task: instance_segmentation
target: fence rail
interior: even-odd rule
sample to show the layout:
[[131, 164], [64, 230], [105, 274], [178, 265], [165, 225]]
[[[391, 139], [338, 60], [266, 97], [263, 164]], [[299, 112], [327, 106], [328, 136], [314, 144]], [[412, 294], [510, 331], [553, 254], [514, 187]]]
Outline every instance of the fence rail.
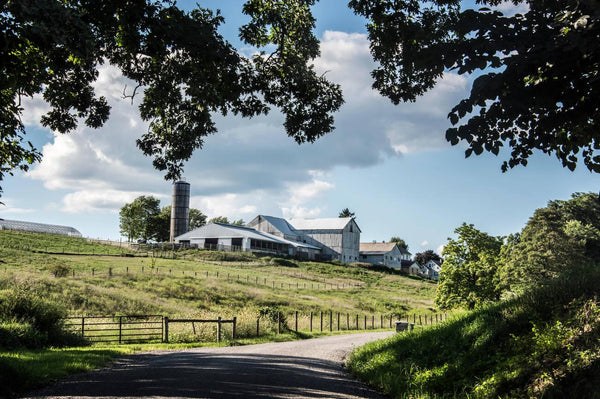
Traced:
[[144, 342], [163, 341], [164, 323], [162, 315], [129, 315], [125, 316], [93, 316], [67, 317], [66, 327], [79, 334], [85, 339], [94, 342], [117, 343], [135, 343]]

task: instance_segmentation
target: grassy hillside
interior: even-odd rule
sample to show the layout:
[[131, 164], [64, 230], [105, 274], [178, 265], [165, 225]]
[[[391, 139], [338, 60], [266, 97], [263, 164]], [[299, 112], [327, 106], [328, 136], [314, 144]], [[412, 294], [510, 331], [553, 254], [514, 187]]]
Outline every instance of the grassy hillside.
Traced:
[[[396, 274], [370, 270], [363, 267], [311, 262], [300, 262], [267, 258], [257, 258], [247, 254], [231, 254], [192, 250], [177, 254], [177, 260], [147, 257], [84, 256], [38, 253], [27, 249], [43, 248], [50, 239], [57, 239], [64, 248], [73, 248], [83, 244], [77, 238], [0, 232], [0, 289], [16, 285], [25, 285], [47, 298], [65, 305], [70, 314], [100, 315], [156, 313], [172, 316], [199, 317], [220, 315], [225, 317], [247, 313], [256, 314], [258, 310], [268, 306], [289, 313], [297, 311], [302, 313], [328, 311], [355, 314], [432, 314], [435, 287], [433, 283]], [[25, 238], [28, 244], [19, 248], [14, 242]], [[105, 247], [93, 244], [99, 252]]]
[[398, 335], [390, 339], [370, 344], [354, 352], [349, 362], [350, 369], [358, 376], [397, 398], [412, 397], [453, 397], [490, 398], [545, 397], [600, 398], [600, 301], [598, 297], [600, 282], [600, 272], [597, 268], [573, 271], [551, 284], [495, 305], [464, 314], [445, 323], [431, 328]]

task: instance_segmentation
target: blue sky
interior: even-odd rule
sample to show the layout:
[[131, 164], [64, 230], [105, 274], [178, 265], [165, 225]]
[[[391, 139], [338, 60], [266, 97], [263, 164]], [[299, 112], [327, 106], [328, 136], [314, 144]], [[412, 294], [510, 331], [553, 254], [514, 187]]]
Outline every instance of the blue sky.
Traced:
[[[505, 235], [520, 230], [535, 210], [553, 199], [566, 199], [574, 192], [598, 191], [600, 179], [582, 167], [573, 172], [563, 169], [556, 158], [537, 153], [527, 165], [502, 174], [499, 167], [507, 154], [487, 155], [465, 159], [462, 146], [451, 147], [443, 138], [449, 123], [445, 117], [452, 106], [469, 93], [470, 78], [447, 73], [435, 89], [414, 103], [395, 106], [370, 89], [370, 70], [374, 67], [369, 55], [363, 20], [353, 15], [345, 6], [346, 2], [329, 0], [318, 3], [314, 11], [317, 21], [316, 34], [322, 42], [322, 57], [315, 61], [316, 68], [343, 87], [346, 103], [336, 117], [336, 131], [312, 144], [297, 145], [283, 132], [281, 115], [275, 112], [268, 116], [246, 120], [234, 117], [216, 117], [219, 133], [207, 139], [204, 147], [186, 164], [185, 177], [192, 187], [192, 205], [212, 217], [220, 215], [248, 221], [259, 213], [288, 217], [334, 217], [346, 206], [356, 213], [363, 241], [388, 240], [392, 236], [404, 237], [412, 254], [428, 249], [438, 249], [461, 223], [468, 222], [493, 235]], [[2, 181], [4, 206], [0, 208], [0, 218], [69, 225], [92, 237], [119, 239], [118, 209], [139, 195], [155, 195], [167, 206], [170, 202], [171, 187], [135, 147], [135, 139], [147, 128], [137, 115], [136, 107], [119, 98], [126, 82], [113, 67], [103, 66], [96, 88], [98, 93], [107, 96], [112, 106], [112, 119], [100, 130], [81, 127], [73, 134], [60, 136], [40, 127], [38, 122], [45, 106], [39, 98], [28, 100], [24, 117], [29, 139], [44, 152], [44, 159], [26, 174], [18, 173]], [[226, 21], [221, 33], [239, 48], [237, 29], [244, 20], [240, 12], [242, 1], [200, 1], [206, 7], [220, 6]], [[178, 2], [184, 8], [192, 7], [196, 2]]]

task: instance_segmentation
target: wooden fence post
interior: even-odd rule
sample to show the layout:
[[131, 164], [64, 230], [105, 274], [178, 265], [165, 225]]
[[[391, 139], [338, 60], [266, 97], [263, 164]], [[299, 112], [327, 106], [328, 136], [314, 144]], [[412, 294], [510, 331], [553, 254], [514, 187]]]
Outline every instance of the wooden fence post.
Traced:
[[359, 330], [359, 316], [360, 315], [356, 314], [356, 329]]
[[349, 313], [347, 313], [347, 330], [350, 330], [349, 319]]
[[235, 340], [236, 338], [236, 331], [237, 317], [234, 316], [233, 319], [232, 335], [232, 339]]
[[82, 317], [81, 328], [81, 335], [83, 339], [85, 335], [85, 317]]
[[323, 329], [323, 313], [321, 310], [320, 315], [320, 330], [322, 333]]
[[257, 317], [256, 330], [256, 336], [259, 337], [259, 327], [260, 317]]
[[310, 332], [314, 331], [313, 330], [313, 313], [311, 310], [310, 315]]
[[295, 332], [298, 332], [298, 311], [295, 311]]
[[380, 329], [383, 329], [383, 315], [380, 315]]
[[331, 333], [332, 329], [332, 326], [333, 322], [332, 317], [332, 312], [330, 309], [329, 326], [329, 330]]
[[122, 316], [119, 316], [119, 344], [123, 343], [122, 342]]
[[421, 315], [419, 315], [419, 325], [422, 325], [422, 322]]
[[169, 318], [170, 317], [166, 316], [164, 318], [164, 342], [168, 343], [169, 341]]
[[218, 316], [217, 323], [217, 342], [220, 343], [221, 341], [221, 316]]
[[281, 332], [281, 312], [278, 312], [277, 315], [277, 324], [278, 322], [277, 333], [280, 334]]
[[340, 312], [337, 312], [337, 329], [339, 332], [340, 328]]
[[366, 331], [367, 327], [367, 315], [364, 315], [364, 328]]

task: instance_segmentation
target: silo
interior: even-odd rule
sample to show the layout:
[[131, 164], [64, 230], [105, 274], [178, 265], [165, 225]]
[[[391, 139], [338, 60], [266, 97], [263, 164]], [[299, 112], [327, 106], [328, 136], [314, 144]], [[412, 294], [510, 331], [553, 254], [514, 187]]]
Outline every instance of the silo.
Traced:
[[173, 186], [170, 232], [170, 241], [173, 242], [174, 238], [187, 232], [189, 224], [189, 211], [190, 189], [190, 184], [184, 181], [176, 181]]

